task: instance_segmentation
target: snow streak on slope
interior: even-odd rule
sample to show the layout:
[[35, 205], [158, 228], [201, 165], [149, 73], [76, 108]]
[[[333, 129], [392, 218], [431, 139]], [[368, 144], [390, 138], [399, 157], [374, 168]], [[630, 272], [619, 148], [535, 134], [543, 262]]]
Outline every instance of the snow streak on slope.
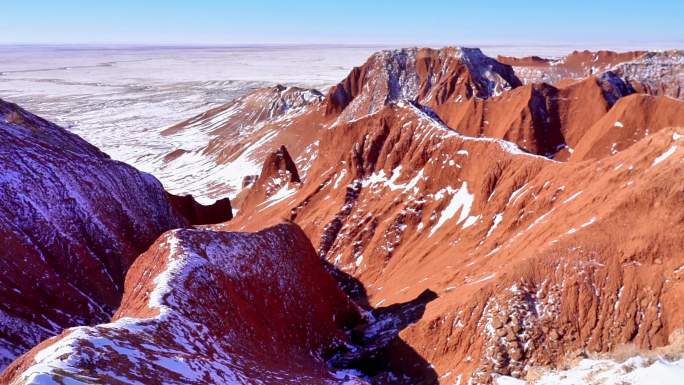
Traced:
[[467, 182], [464, 181], [459, 189], [455, 191], [448, 191], [453, 193], [451, 200], [442, 212], [438, 221], [432, 228], [430, 232], [431, 237], [445, 222], [453, 217], [460, 209], [460, 214], [456, 223], [459, 224], [466, 220], [469, 216], [470, 210], [472, 206], [474, 198], [472, 194], [468, 191]]

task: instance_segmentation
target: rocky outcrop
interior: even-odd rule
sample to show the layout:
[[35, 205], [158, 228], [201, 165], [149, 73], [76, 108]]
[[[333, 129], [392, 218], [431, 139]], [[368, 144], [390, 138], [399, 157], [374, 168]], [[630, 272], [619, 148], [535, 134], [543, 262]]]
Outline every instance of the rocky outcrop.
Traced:
[[670, 50], [672, 51], [653, 52], [649, 52], [645, 54], [637, 60], [624, 62], [616, 66], [611, 70], [628, 81], [636, 83], [634, 87], [639, 87], [640, 91], [657, 96], [666, 96], [680, 99], [684, 99], [684, 51], [680, 50]]
[[0, 367], [7, 365], [16, 357], [41, 341], [71, 326], [95, 324], [109, 320], [121, 299], [125, 274], [137, 256], [149, 246], [163, 231], [188, 225], [190, 220], [175, 210], [160, 183], [150, 175], [142, 173], [127, 165], [113, 160], [75, 135], [12, 104], [0, 101], [0, 243], [0, 353]]
[[[464, 48], [446, 48], [441, 50], [415, 49], [383, 51], [374, 55], [361, 67], [354, 69], [346, 79], [330, 89], [325, 100], [326, 113], [337, 117], [338, 122], [350, 121], [378, 111], [382, 106], [399, 101], [414, 103], [430, 110], [448, 126], [465, 135], [500, 138], [512, 141], [529, 152], [559, 159], [567, 159], [568, 154], [562, 150], [576, 146], [579, 137], [611, 107], [618, 99], [635, 91], [631, 84], [611, 71], [591, 76], [591, 71], [582, 72], [580, 84], [550, 84], [529, 82], [524, 87], [509, 65], [485, 56], [480, 50]], [[539, 66], [543, 68], [557, 68], [548, 61], [540, 58], [514, 60], [503, 58], [505, 62], [517, 65]], [[568, 70], [562, 75], [578, 75], [585, 64], [579, 54], [568, 56]], [[598, 61], [607, 65], [635, 55], [600, 53]]]
[[351, 71], [350, 75], [340, 83], [329, 90], [325, 100], [327, 114], [340, 114], [340, 120], [353, 120], [378, 111], [387, 104], [400, 101], [413, 102], [424, 104], [433, 99], [435, 104], [441, 104], [459, 99], [489, 98], [520, 85], [510, 66], [504, 65], [485, 55], [478, 48], [446, 48], [438, 50], [423, 48], [414, 48], [379, 52], [370, 57], [364, 65]]
[[648, 52], [644, 51], [616, 52], [610, 51], [585, 51], [574, 51], [570, 54], [557, 59], [541, 58], [536, 56], [520, 58], [501, 56], [496, 57], [498, 61], [512, 66], [516, 73], [524, 83], [535, 83], [539, 82], [554, 83], [569, 79], [579, 79], [591, 76], [597, 76], [622, 63], [641, 59]]
[[366, 384], [350, 371], [331, 371], [325, 361], [339, 346], [349, 342], [344, 329], [359, 322], [360, 315], [327, 272], [303, 232], [295, 225], [282, 224], [253, 234], [216, 232], [205, 230], [177, 230], [166, 233], [138, 258], [127, 275], [123, 300], [111, 323], [90, 327], [73, 328], [43, 343], [18, 360], [2, 374], [0, 382], [16, 384], [63, 383], [226, 384]]
[[239, 196], [241, 210], [248, 212], [263, 206], [267, 207], [287, 198], [291, 195], [296, 192], [301, 185], [301, 181], [295, 164], [285, 146], [280, 146], [278, 150], [274, 151], [266, 157], [259, 176], [248, 189], [243, 192], [244, 196]]

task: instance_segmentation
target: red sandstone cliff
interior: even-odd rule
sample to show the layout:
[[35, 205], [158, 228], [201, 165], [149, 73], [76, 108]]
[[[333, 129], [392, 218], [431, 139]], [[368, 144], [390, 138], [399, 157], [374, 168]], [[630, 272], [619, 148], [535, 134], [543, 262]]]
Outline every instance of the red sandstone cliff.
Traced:
[[682, 312], [676, 300], [683, 290], [677, 277], [684, 262], [679, 237], [679, 187], [676, 181], [682, 167], [679, 130], [664, 129], [599, 162], [560, 163], [526, 154], [509, 142], [460, 136], [411, 105], [390, 106], [368, 117], [332, 128], [321, 138], [320, 153], [310, 173], [319, 177], [306, 181], [298, 192], [267, 208], [247, 208], [225, 228], [252, 229], [289, 215], [316, 243], [320, 255], [365, 284], [371, 305], [380, 306], [405, 301], [430, 288], [440, 296], [428, 305], [422, 319], [402, 332], [401, 338], [434, 366], [444, 383], [451, 383], [457, 375], [485, 383], [498, 373], [523, 377], [529, 367], [562, 363], [568, 353], [608, 351], [622, 343], [635, 343], [645, 349], [666, 344], [670, 335], [683, 326]]

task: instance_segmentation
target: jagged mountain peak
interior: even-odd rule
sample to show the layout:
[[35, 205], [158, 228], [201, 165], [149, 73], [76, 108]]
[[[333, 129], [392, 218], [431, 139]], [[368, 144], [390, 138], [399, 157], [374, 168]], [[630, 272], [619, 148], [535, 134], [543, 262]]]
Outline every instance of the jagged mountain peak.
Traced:
[[294, 183], [300, 183], [301, 181], [295, 164], [285, 146], [281, 145], [277, 150], [273, 152], [266, 158], [261, 174], [267, 177], [272, 177], [281, 172], [285, 172], [288, 176], [288, 181]]
[[419, 48], [411, 48], [381, 51], [371, 56], [363, 66], [353, 69], [345, 80], [330, 89], [326, 97], [326, 111], [330, 114], [341, 113], [342, 120], [352, 120], [378, 110], [384, 104], [401, 100], [423, 103], [433, 98], [444, 100], [460, 95], [464, 98], [488, 98], [520, 85], [511, 68], [485, 55], [478, 48], [464, 48], [450, 47], [441, 49]]

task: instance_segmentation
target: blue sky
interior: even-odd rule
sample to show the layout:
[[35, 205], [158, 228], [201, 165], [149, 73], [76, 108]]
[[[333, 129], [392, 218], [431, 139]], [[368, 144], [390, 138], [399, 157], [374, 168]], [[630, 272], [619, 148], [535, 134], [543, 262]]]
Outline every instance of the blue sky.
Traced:
[[285, 43], [410, 44], [609, 44], [632, 43], [646, 46], [657, 43], [680, 47], [684, 46], [684, 0], [572, 0], [519, 1], [403, 0], [290, 1], [260, 0], [233, 1], [207, 0], [180, 1], [170, 0], [4, 0], [0, 12], [0, 43], [108, 43], [213, 45], [218, 44]]

